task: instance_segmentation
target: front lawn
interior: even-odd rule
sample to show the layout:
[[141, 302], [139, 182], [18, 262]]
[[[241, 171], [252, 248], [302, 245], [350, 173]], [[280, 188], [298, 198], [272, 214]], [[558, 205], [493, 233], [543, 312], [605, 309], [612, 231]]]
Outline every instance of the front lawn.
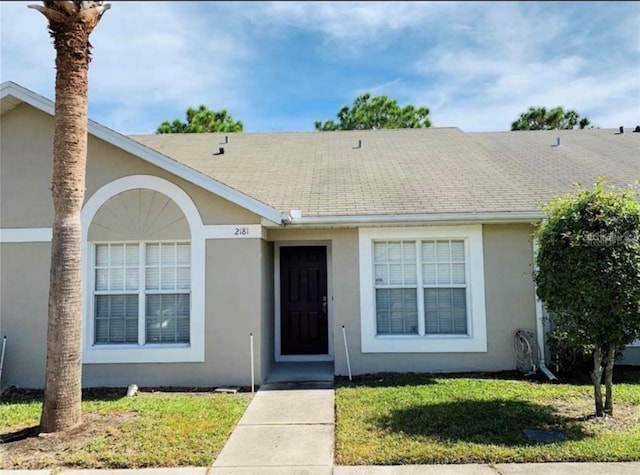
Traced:
[[[594, 419], [592, 388], [589, 384], [555, 384], [522, 380], [514, 375], [511, 379], [503, 375], [462, 377], [433, 375], [375, 375], [338, 383], [336, 391], [336, 465], [370, 465], [533, 462], [570, 461], [640, 461], [640, 372], [629, 370], [614, 377], [614, 418]], [[567, 439], [562, 442], [545, 443], [528, 441], [522, 429], [561, 431]]]
[[41, 407], [42, 392], [38, 391], [8, 391], [0, 401], [0, 440], [3, 445], [2, 469], [32, 469], [66, 467], [89, 468], [118, 468], [196, 466], [211, 465], [249, 403], [251, 394], [230, 395], [207, 392], [197, 393], [141, 392], [134, 397], [122, 397], [127, 389], [86, 391], [83, 395], [83, 425], [69, 432], [60, 435], [36, 436]]

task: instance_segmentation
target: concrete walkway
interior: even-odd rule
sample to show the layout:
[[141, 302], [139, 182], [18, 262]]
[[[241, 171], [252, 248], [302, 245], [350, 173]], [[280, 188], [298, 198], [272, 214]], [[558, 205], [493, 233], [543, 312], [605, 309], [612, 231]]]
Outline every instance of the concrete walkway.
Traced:
[[215, 462], [211, 473], [216, 475], [265, 474], [310, 474], [327, 475], [332, 474], [334, 441], [334, 392], [332, 383], [276, 383], [263, 385], [257, 393]]
[[333, 475], [636, 475], [640, 473], [640, 462], [632, 462], [630, 463], [538, 463], [485, 465], [479, 464], [453, 465], [425, 465], [345, 467], [341, 466], [334, 467]]
[[[628, 463], [547, 463], [483, 465], [479, 464], [455, 465], [416, 465], [394, 466], [363, 466], [355, 467], [337, 466], [332, 468], [323, 466], [269, 467], [229, 467], [225, 468], [205, 467], [194, 467], [117, 470], [62, 470], [62, 475], [209, 475], [217, 473], [239, 475], [249, 474], [264, 475], [294, 474], [299, 475], [324, 475], [328, 474], [341, 475], [637, 475], [640, 471], [640, 462], [630, 462]], [[52, 470], [0, 470], [1, 475], [51, 475]]]

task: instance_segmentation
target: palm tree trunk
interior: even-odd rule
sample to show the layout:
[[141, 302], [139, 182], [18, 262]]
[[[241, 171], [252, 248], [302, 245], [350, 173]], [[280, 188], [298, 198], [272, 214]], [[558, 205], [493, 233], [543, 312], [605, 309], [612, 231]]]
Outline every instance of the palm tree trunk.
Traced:
[[82, 287], [81, 262], [82, 240], [80, 213], [84, 198], [87, 145], [87, 103], [89, 48], [89, 32], [84, 24], [78, 21], [68, 21], [52, 30], [56, 51], [56, 92], [52, 190], [55, 213], [53, 231], [48, 311], [47, 354], [44, 402], [40, 428], [45, 432], [55, 432], [69, 429], [81, 423], [81, 389]]
[[591, 373], [591, 377], [594, 388], [594, 392], [596, 415], [598, 417], [604, 417], [603, 400], [601, 386], [602, 374], [603, 370], [602, 365], [602, 350], [600, 347], [596, 347], [593, 354], [594, 367]]
[[607, 360], [605, 368], [604, 376], [605, 382], [605, 400], [604, 411], [606, 415], [613, 416], [613, 409], [612, 388], [613, 370], [615, 359], [615, 348], [609, 348], [607, 354]]

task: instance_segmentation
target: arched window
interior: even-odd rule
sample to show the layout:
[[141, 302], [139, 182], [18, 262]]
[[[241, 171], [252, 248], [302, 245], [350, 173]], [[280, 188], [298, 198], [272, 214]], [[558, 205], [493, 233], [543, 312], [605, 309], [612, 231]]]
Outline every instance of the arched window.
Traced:
[[85, 294], [84, 363], [180, 362], [204, 360], [204, 294], [202, 285], [204, 272], [204, 244], [201, 219], [194, 204], [185, 192], [175, 185], [158, 177], [138, 175], [122, 178], [103, 186], [87, 201], [82, 214], [84, 240]]

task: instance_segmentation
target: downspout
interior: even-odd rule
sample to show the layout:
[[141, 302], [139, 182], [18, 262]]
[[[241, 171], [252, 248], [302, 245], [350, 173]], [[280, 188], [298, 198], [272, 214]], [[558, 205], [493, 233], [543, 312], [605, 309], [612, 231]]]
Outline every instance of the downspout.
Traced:
[[[537, 336], [539, 355], [539, 368], [551, 382], [558, 379], [546, 366], [545, 361], [545, 343], [544, 320], [543, 304], [537, 295], [537, 289], [534, 282], [535, 309], [536, 315], [536, 322]], [[536, 238], [533, 241], [533, 247], [534, 267], [537, 271], [536, 259], [538, 247]]]

